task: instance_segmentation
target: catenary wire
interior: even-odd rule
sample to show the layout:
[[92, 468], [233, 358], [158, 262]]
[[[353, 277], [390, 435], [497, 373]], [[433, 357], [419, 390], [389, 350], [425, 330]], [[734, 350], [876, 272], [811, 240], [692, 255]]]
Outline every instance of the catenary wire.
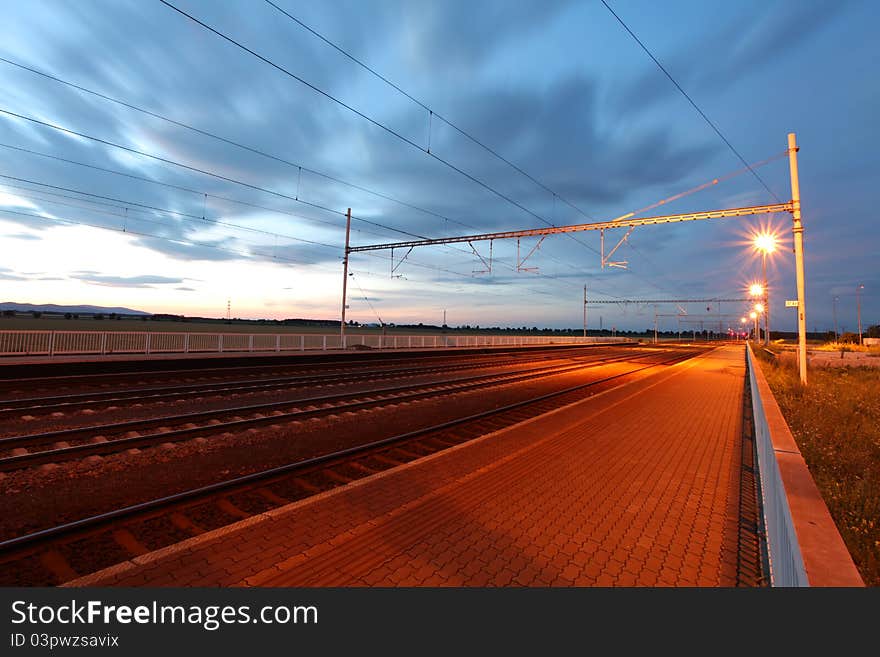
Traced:
[[751, 172], [756, 179], [777, 202], [782, 202], [766, 183], [749, 165], [745, 159], [715, 124], [696, 103], [648, 48], [611, 7], [606, 0], [600, 1], [613, 16], [638, 44], [679, 91], [734, 154]]

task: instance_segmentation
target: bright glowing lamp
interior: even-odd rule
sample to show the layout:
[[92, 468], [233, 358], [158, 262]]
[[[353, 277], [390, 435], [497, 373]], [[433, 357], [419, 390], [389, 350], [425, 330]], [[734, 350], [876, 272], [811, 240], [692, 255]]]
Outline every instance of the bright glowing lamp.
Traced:
[[773, 253], [776, 249], [776, 239], [775, 235], [767, 233], [762, 233], [755, 236], [754, 241], [754, 245], [756, 249], [765, 253]]

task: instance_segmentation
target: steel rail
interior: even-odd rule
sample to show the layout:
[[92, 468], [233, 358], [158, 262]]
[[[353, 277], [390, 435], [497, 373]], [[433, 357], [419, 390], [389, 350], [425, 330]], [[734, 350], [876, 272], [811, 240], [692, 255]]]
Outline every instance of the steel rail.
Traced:
[[44, 541], [88, 529], [100, 524], [146, 512], [152, 512], [173, 504], [200, 499], [221, 492], [227, 495], [231, 489], [239, 488], [316, 466], [358, 455], [455, 427], [497, 416], [557, 398], [652, 368], [686, 360], [697, 355], [694, 351], [678, 352], [671, 358], [607, 377], [504, 406], [402, 434], [249, 474], [116, 509], [9, 539], [0, 541], [0, 553], [23, 548]]
[[388, 368], [377, 370], [345, 372], [315, 375], [285, 376], [266, 379], [243, 379], [235, 381], [207, 382], [198, 384], [175, 385], [110, 391], [98, 391], [41, 397], [35, 397], [0, 400], [0, 415], [27, 412], [45, 412], [70, 409], [133, 399], [150, 402], [162, 399], [245, 391], [249, 392], [312, 385], [327, 385], [339, 382], [414, 376], [439, 372], [506, 366], [540, 360], [540, 358], [503, 360], [469, 361], [463, 363], [435, 364], [417, 368]]
[[[356, 400], [322, 408], [302, 409], [279, 414], [240, 419], [111, 440], [76, 445], [0, 458], [0, 472], [45, 463], [51, 463], [116, 452], [137, 447], [187, 440], [201, 435], [225, 433], [231, 429], [239, 430], [256, 426], [357, 410], [433, 396], [459, 393], [470, 389], [508, 384], [541, 377], [567, 373], [626, 360], [637, 360], [654, 354], [633, 357], [623, 356], [592, 363], [560, 366], [450, 380], [421, 385], [422, 390], [413, 392], [414, 386], [407, 386], [281, 402], [175, 416], [72, 429], [0, 439], [0, 448], [10, 449], [59, 442], [68, 439], [128, 431], [180, 423], [187, 419], [214, 419], [223, 415], [239, 415], [243, 409], [261, 409], [307, 406], [337, 402], [347, 399]], [[391, 395], [376, 400], [377, 395]]]

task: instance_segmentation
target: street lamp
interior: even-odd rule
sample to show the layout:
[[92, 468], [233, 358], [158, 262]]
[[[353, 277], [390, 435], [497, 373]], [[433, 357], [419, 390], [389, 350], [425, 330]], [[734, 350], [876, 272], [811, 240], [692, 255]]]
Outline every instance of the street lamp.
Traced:
[[757, 342], [758, 336], [758, 320], [757, 322], [758, 314], [755, 310], [750, 313], [750, 317], [754, 322], [754, 338]]
[[745, 317], [741, 317], [742, 332], [744, 335], [745, 331], [745, 325], [747, 322], [747, 318]]
[[769, 313], [769, 289], [766, 268], [766, 259], [768, 254], [775, 252], [777, 239], [772, 233], [762, 233], [755, 236], [754, 243], [754, 248], [761, 253], [762, 257], [763, 293], [763, 299], [766, 310], [764, 317], [765, 345], [769, 345], [770, 324]]
[[[765, 294], [765, 288], [759, 283], [752, 283], [749, 287], [749, 295], [758, 299], [763, 299]], [[761, 338], [756, 330], [755, 340], [759, 340]], [[759, 313], [763, 311], [763, 305], [762, 309], [758, 311]]]
[[860, 300], [860, 293], [864, 288], [864, 284], [859, 284], [857, 287], [857, 311], [858, 323], [859, 341], [859, 345], [862, 346], [862, 327], [861, 323]]

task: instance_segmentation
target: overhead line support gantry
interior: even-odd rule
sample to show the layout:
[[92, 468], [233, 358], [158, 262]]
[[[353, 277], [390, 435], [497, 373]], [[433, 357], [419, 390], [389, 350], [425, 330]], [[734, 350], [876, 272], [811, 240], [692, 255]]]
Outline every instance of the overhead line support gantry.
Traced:
[[[622, 267], [626, 264], [611, 262], [607, 260], [627, 238], [634, 228], [640, 226], [676, 223], [690, 221], [788, 212], [792, 215], [796, 265], [798, 309], [798, 355], [801, 384], [807, 384], [806, 353], [805, 287], [803, 246], [803, 234], [798, 175], [796, 136], [792, 132], [788, 136], [788, 151], [790, 167], [791, 201], [772, 204], [648, 217], [635, 217], [633, 212], [607, 221], [529, 229], [436, 238], [428, 238], [397, 242], [349, 247], [349, 229], [346, 230], [345, 267], [351, 253], [425, 246], [506, 239], [520, 239], [526, 237], [544, 237], [548, 235], [592, 231], [600, 231], [603, 237], [602, 266]], [[604, 250], [604, 230], [629, 227], [625, 235], [606, 257]], [[343, 318], [345, 305], [345, 284], [343, 290]], [[517, 263], [517, 268], [521, 270], [525, 260]], [[345, 346], [343, 329], [343, 347]]]

